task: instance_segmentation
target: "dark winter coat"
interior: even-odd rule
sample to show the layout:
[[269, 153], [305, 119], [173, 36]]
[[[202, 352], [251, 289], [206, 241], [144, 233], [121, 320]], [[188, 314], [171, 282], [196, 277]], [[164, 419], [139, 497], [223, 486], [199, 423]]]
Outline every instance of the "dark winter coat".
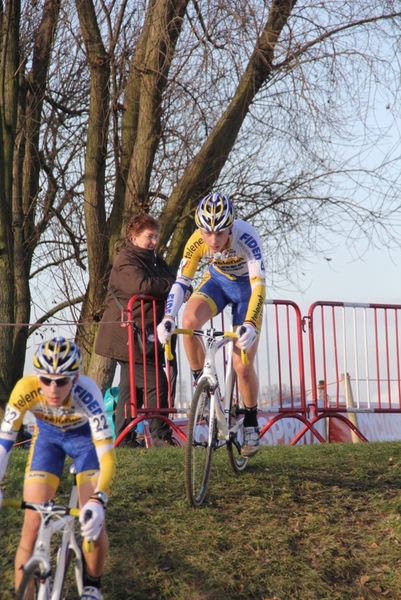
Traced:
[[[166, 299], [170, 289], [175, 280], [175, 273], [162, 257], [156, 255], [154, 251], [137, 247], [128, 241], [125, 248], [118, 254], [112, 268], [109, 280], [105, 309], [96, 339], [95, 352], [100, 355], [120, 361], [128, 361], [128, 348], [127, 344], [128, 336], [126, 327], [121, 327], [121, 309], [110, 292], [111, 288], [125, 309], [131, 297], [136, 294], [143, 294]], [[153, 324], [152, 307], [150, 301], [145, 308], [145, 322]], [[157, 323], [162, 320], [164, 313], [164, 301], [157, 304]], [[140, 321], [140, 312], [139, 303], [134, 306], [133, 319]], [[135, 357], [140, 354], [135, 347]]]

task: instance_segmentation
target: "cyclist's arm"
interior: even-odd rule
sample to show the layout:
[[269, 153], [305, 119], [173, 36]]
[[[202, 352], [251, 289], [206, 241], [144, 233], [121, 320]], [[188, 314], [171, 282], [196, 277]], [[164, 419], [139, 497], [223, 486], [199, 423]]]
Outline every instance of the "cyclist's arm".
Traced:
[[165, 315], [175, 318], [184, 301], [186, 293], [190, 286], [197, 269], [200, 259], [205, 253], [207, 249], [199, 229], [189, 239], [184, 250], [184, 254], [179, 267], [176, 280], [172, 286], [167, 299]]
[[262, 321], [264, 301], [266, 296], [266, 291], [265, 272], [263, 259], [259, 260], [252, 260], [248, 262], [249, 276], [251, 287], [251, 294], [245, 319], [245, 322], [248, 322], [255, 326], [256, 330], [260, 332]]
[[3, 429], [4, 421], [3, 422], [0, 431], [0, 483], [3, 479], [7, 468], [10, 452], [17, 437], [18, 431], [12, 430], [11, 431]]
[[38, 385], [36, 377], [25, 377], [18, 382], [14, 388], [7, 403], [3, 420], [0, 427], [0, 482], [3, 478], [7, 468], [10, 452], [14, 444], [23, 421], [25, 414], [34, 402], [38, 392]]
[[[102, 491], [107, 492], [111, 485], [114, 479], [116, 470], [116, 453], [114, 445], [112, 433], [105, 409], [103, 397], [100, 390], [93, 380], [81, 374], [75, 389], [77, 402], [81, 401], [82, 410], [84, 411], [88, 418], [91, 430], [91, 434], [98, 458], [100, 466], [99, 480], [97, 484], [96, 491]], [[87, 397], [92, 397], [89, 403]]]
[[233, 243], [246, 262], [251, 289], [251, 293], [246, 314], [245, 321], [253, 325], [257, 331], [261, 331], [264, 301], [266, 296], [266, 284], [264, 260], [263, 259], [261, 239], [256, 229], [246, 221], [235, 221], [234, 228], [234, 241]]
[[96, 488], [96, 491], [101, 491], [108, 492], [108, 491], [112, 484], [115, 476], [117, 463], [116, 452], [114, 446], [113, 437], [107, 438], [101, 442], [94, 439], [94, 442], [100, 465], [100, 470], [99, 477]]
[[172, 286], [166, 301], [166, 308], [165, 315], [170, 317], [175, 318], [184, 302], [185, 297], [186, 293], [190, 286], [192, 282], [192, 278], [187, 277], [179, 275], [176, 280]]

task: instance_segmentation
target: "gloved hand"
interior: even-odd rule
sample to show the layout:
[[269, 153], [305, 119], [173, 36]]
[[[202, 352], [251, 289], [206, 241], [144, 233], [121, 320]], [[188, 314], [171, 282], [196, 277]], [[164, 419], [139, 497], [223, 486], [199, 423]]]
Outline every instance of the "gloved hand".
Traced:
[[249, 323], [245, 323], [236, 330], [238, 340], [238, 345], [241, 350], [248, 350], [254, 343], [258, 337], [258, 333], [253, 325]]
[[157, 333], [159, 341], [162, 345], [166, 344], [169, 340], [176, 327], [175, 322], [173, 318], [166, 315], [157, 327]]
[[105, 518], [105, 514], [104, 507], [99, 502], [90, 500], [81, 508], [79, 519], [81, 526], [81, 532], [82, 536], [90, 540], [96, 541], [100, 534]]

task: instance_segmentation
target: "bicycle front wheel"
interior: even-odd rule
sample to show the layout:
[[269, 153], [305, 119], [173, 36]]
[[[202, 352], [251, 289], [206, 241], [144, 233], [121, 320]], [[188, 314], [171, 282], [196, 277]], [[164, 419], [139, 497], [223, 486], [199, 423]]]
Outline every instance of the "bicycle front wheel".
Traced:
[[229, 429], [236, 428], [235, 426], [239, 425], [236, 431], [230, 433], [230, 439], [227, 443], [227, 448], [230, 465], [235, 474], [243, 471], [246, 467], [248, 462], [248, 458], [241, 456], [241, 448], [243, 444], [244, 437], [243, 432], [244, 406], [238, 392], [236, 395], [235, 377], [230, 394], [229, 411], [227, 418]]
[[36, 600], [39, 596], [39, 589], [41, 585], [40, 581], [41, 575], [41, 565], [40, 561], [33, 561], [24, 571], [23, 578], [16, 594], [15, 600]]
[[[194, 507], [199, 507], [203, 502], [206, 494], [209, 481], [213, 452], [216, 442], [215, 414], [211, 409], [210, 402], [211, 402], [209, 381], [205, 378], [200, 380], [198, 384], [192, 402], [188, 422], [186, 447], [185, 462], [185, 471], [186, 493], [189, 503]], [[209, 444], [209, 431], [213, 431], [212, 441]]]

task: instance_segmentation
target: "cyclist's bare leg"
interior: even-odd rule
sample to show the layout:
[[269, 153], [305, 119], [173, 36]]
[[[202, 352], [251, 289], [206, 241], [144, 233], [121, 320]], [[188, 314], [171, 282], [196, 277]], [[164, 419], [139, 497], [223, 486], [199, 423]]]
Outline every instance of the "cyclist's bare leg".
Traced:
[[244, 365], [241, 358], [241, 351], [236, 342], [234, 346], [233, 361], [234, 369], [237, 375], [239, 390], [245, 406], [248, 408], [252, 408], [257, 406], [258, 391], [258, 378], [255, 370], [254, 363], [258, 345], [258, 340], [247, 351], [247, 355], [249, 363], [248, 365]]
[[[186, 329], [200, 329], [206, 322], [212, 318], [213, 314], [212, 309], [208, 303], [203, 299], [198, 297], [191, 297], [187, 303], [183, 314], [182, 327]], [[183, 338], [185, 351], [191, 368], [193, 371], [203, 369], [205, 355], [203, 345], [198, 337], [190, 335], [185, 335]]]
[[[32, 555], [40, 523], [40, 515], [36, 512], [32, 510], [24, 510], [24, 520], [19, 544], [15, 558], [15, 589], [18, 589], [23, 576], [23, 567]], [[46, 502], [54, 498], [55, 492], [53, 487], [47, 484], [35, 482], [24, 485], [23, 499], [28, 502], [39, 503]]]
[[[87, 553], [84, 548], [83, 551], [87, 571], [90, 576], [96, 578], [102, 575], [105, 562], [109, 546], [108, 537], [104, 526], [97, 540], [93, 542], [94, 546], [93, 551]], [[79, 501], [81, 507], [85, 504], [94, 493], [96, 486], [96, 481], [87, 481], [80, 484], [78, 489]]]

